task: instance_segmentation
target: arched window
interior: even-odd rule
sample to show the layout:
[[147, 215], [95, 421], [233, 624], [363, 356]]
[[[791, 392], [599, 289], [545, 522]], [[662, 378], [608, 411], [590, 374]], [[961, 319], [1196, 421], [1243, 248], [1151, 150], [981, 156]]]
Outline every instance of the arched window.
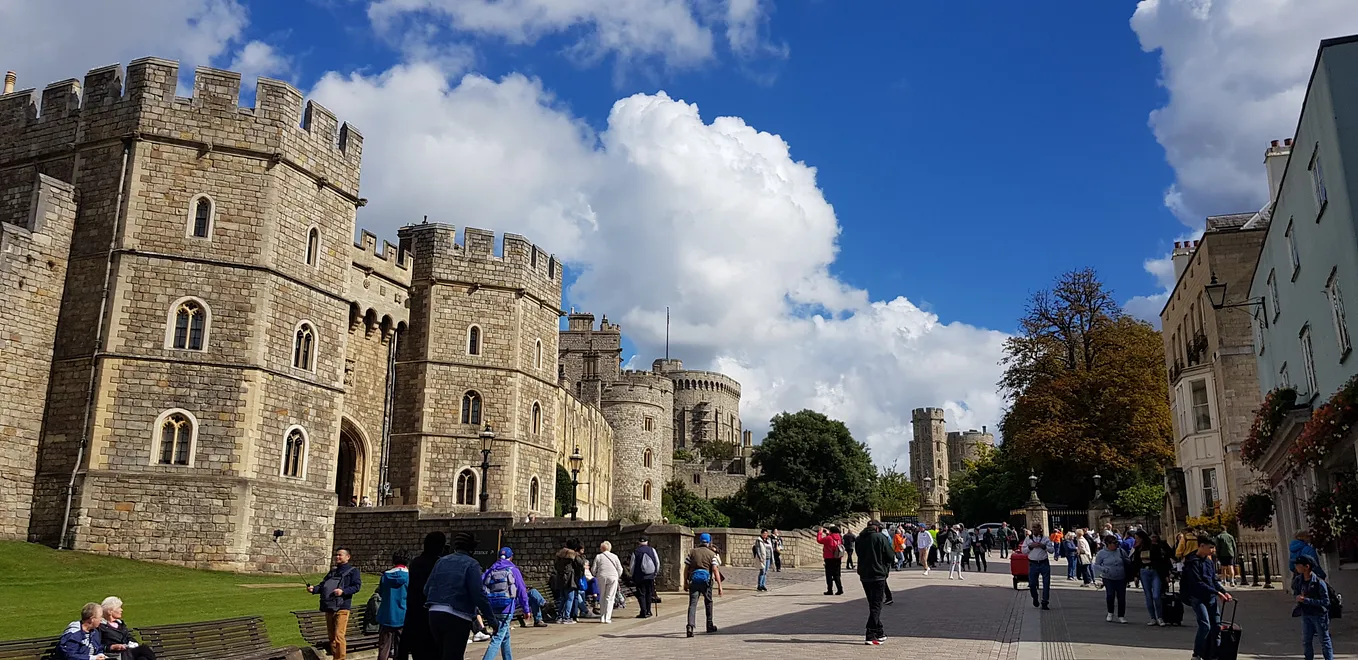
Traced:
[[543, 349], [542, 342], [538, 340], [535, 345], [535, 368], [541, 369], [542, 365]]
[[539, 481], [536, 476], [530, 480], [529, 489], [529, 509], [536, 511], [539, 507]]
[[538, 402], [534, 402], [531, 411], [531, 432], [534, 434], [540, 434], [541, 430], [542, 416], [541, 407]]
[[480, 425], [482, 418], [482, 400], [480, 394], [474, 391], [467, 391], [462, 400], [461, 423], [466, 424]]
[[157, 426], [159, 435], [159, 447], [157, 463], [163, 465], [191, 466], [194, 443], [196, 439], [196, 422], [186, 411], [174, 410], [162, 413]]
[[306, 447], [307, 441], [305, 432], [299, 427], [292, 427], [286, 432], [282, 461], [282, 476], [300, 478], [304, 476], [304, 467], [306, 456]]
[[201, 351], [205, 349], [208, 326], [209, 312], [203, 301], [193, 298], [182, 298], [171, 309], [169, 323], [167, 330], [167, 348]]
[[467, 352], [468, 355], [481, 355], [481, 330], [479, 326], [473, 325], [468, 329]]
[[211, 199], [205, 195], [201, 195], [194, 198], [190, 205], [191, 216], [189, 226], [189, 235], [196, 238], [210, 238], [213, 226], [214, 214], [214, 205]]
[[643, 455], [643, 467], [647, 468], [651, 468], [653, 461], [653, 454], [651, 449], [646, 449]]
[[652, 483], [648, 480], [643, 483], [642, 496], [644, 501], [652, 501]]
[[693, 482], [696, 486], [701, 484], [701, 475], [698, 473], [694, 473], [693, 476]]
[[295, 331], [293, 358], [293, 367], [309, 370], [314, 369], [315, 349], [316, 338], [314, 329], [309, 322], [300, 322]]
[[318, 262], [319, 252], [319, 230], [315, 227], [311, 227], [308, 232], [307, 237], [305, 259], [307, 265], [312, 266], [316, 266]]
[[461, 471], [456, 480], [456, 504], [463, 505], [473, 505], [477, 503], [477, 477], [475, 473], [472, 469], [468, 468]]

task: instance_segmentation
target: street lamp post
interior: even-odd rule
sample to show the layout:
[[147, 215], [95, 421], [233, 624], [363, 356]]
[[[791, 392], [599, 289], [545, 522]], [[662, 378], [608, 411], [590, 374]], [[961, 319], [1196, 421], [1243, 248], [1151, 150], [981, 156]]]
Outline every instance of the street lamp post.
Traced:
[[1101, 501], [1101, 489], [1100, 491], [1102, 476], [1096, 473], [1093, 477], [1093, 482], [1095, 487], [1094, 500], [1097, 501]]
[[480, 503], [479, 510], [485, 513], [488, 509], [488, 498], [487, 477], [489, 469], [500, 466], [491, 465], [489, 460], [495, 435], [490, 424], [488, 422], [479, 435], [481, 442], [482, 461], [480, 465], [481, 476]]
[[578, 445], [568, 458], [571, 474], [572, 494], [570, 511], [571, 521], [577, 520], [578, 502], [578, 475], [581, 470], [583, 463], [583, 457], [580, 452]]
[[[1247, 307], [1253, 309], [1256, 305], [1267, 310], [1267, 306], [1263, 297], [1250, 298], [1236, 303], [1225, 303], [1226, 297], [1227, 284], [1219, 282], [1216, 275], [1212, 272], [1210, 283], [1204, 287], [1210, 304], [1216, 310], [1234, 307]], [[1267, 314], [1263, 314], [1263, 325], [1266, 329], [1269, 324]]]

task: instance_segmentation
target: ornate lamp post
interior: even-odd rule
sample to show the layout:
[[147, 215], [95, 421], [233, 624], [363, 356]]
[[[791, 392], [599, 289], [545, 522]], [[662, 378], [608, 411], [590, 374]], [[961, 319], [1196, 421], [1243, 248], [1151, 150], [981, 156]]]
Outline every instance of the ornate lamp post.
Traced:
[[1100, 491], [1102, 476], [1096, 473], [1093, 477], [1093, 482], [1095, 487], [1094, 500], [1097, 501], [1101, 501], [1101, 489]]
[[479, 435], [481, 442], [482, 461], [480, 465], [481, 477], [480, 502], [479, 510], [485, 513], [488, 509], [488, 491], [487, 477], [489, 469], [500, 466], [491, 465], [489, 460], [495, 435], [490, 424], [488, 422]]
[[922, 502], [919, 512], [919, 516], [920, 522], [928, 525], [932, 525], [938, 522], [941, 511], [936, 499], [936, 495], [934, 489], [934, 481], [931, 476], [926, 475], [923, 480], [924, 490], [921, 496]]
[[577, 519], [578, 503], [578, 486], [581, 484], [578, 481], [578, 475], [581, 470], [584, 458], [581, 454], [578, 445], [568, 459], [570, 466], [572, 490], [570, 513], [572, 522]]
[[1038, 478], [1035, 474], [1031, 474], [1028, 478], [1030, 486], [1030, 501], [1040, 501], [1036, 492], [1036, 487], [1038, 482]]
[[1028, 479], [1030, 487], [1030, 500], [1025, 504], [1027, 524], [1030, 530], [1033, 525], [1039, 525], [1045, 530], [1050, 529], [1049, 524], [1047, 507], [1041, 501], [1036, 490], [1039, 479], [1035, 474], [1030, 473]]
[[[1252, 315], [1255, 306], [1267, 309], [1265, 300], [1262, 296], [1233, 303], [1226, 303], [1226, 296], [1227, 284], [1219, 282], [1216, 275], [1212, 272], [1210, 283], [1204, 287], [1210, 304], [1216, 310], [1235, 307], [1250, 307]], [[1263, 327], [1267, 328], [1269, 324], [1267, 314], [1263, 314]]]

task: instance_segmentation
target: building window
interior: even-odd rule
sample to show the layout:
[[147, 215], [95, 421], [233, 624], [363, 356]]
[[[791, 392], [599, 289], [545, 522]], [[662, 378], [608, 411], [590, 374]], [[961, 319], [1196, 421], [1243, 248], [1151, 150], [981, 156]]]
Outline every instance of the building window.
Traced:
[[531, 432], [534, 434], [540, 434], [541, 432], [542, 413], [540, 403], [534, 402], [531, 409]]
[[1308, 323], [1299, 333], [1299, 337], [1301, 345], [1306, 389], [1305, 394], [1309, 396], [1317, 393], [1318, 389], [1314, 360], [1313, 347], [1311, 337], [1311, 330]]
[[293, 360], [293, 367], [302, 369], [314, 370], [316, 336], [313, 326], [308, 322], [300, 322], [295, 330]]
[[1309, 167], [1313, 185], [1313, 191], [1317, 207], [1317, 220], [1318, 222], [1328, 203], [1328, 197], [1324, 179], [1323, 171], [1318, 152], [1318, 143], [1316, 149]]
[[482, 418], [482, 399], [480, 394], [474, 391], [467, 391], [462, 399], [461, 424], [467, 424], [480, 425]]
[[282, 464], [282, 477], [302, 478], [305, 474], [304, 469], [306, 455], [306, 447], [307, 441], [305, 432], [299, 427], [292, 427], [286, 432]]
[[651, 449], [645, 449], [643, 456], [643, 468], [651, 468], [653, 463], [653, 453]]
[[193, 452], [196, 439], [196, 420], [185, 410], [171, 410], [161, 414], [156, 427], [159, 433], [159, 450], [156, 463], [163, 465], [191, 466], [193, 461]]
[[1294, 281], [1300, 268], [1299, 256], [1293, 224], [1290, 220], [1285, 232], [1285, 236], [1291, 265], [1291, 276]]
[[648, 416], [644, 418], [643, 423], [643, 427], [645, 431], [654, 431], [654, 418]]
[[1202, 432], [1212, 429], [1212, 422], [1208, 392], [1205, 380], [1201, 379], [1190, 382], [1190, 392], [1195, 432]]
[[540, 369], [542, 368], [543, 360], [543, 348], [541, 340], [537, 340], [535, 343], [535, 355], [534, 359], [535, 363], [535, 368]]
[[472, 469], [468, 468], [461, 471], [456, 480], [456, 504], [461, 505], [473, 505], [477, 503], [477, 477], [475, 473]]
[[171, 309], [171, 316], [169, 320], [167, 348], [202, 351], [206, 344], [209, 312], [204, 302], [195, 298], [185, 298], [178, 301]]
[[701, 485], [701, 474], [695, 472], [692, 477], [694, 485]]
[[1201, 472], [1202, 490], [1202, 498], [1204, 513], [1215, 512], [1215, 505], [1220, 499], [1217, 483], [1216, 468], [1203, 468]]
[[214, 222], [214, 203], [207, 195], [200, 195], [191, 200], [190, 209], [191, 215], [188, 228], [188, 233], [190, 237], [207, 239], [211, 237]]
[[468, 355], [481, 355], [481, 330], [478, 326], [474, 325], [468, 329], [467, 352]]
[[642, 496], [644, 501], [652, 501], [652, 483], [648, 480], [644, 482], [642, 490]]
[[529, 489], [529, 509], [535, 511], [539, 509], [539, 481], [536, 476], [530, 480]]
[[1291, 388], [1292, 384], [1290, 380], [1290, 376], [1288, 366], [1286, 362], [1284, 362], [1279, 369], [1279, 386], [1283, 388]]
[[[1272, 320], [1276, 321], [1280, 313], [1280, 309], [1277, 285], [1275, 270], [1271, 270], [1267, 279], [1268, 294], [1269, 293], [1268, 301], [1271, 305]], [[1265, 315], [1266, 319], [1269, 311], [1266, 304]]]
[[1332, 273], [1326, 286], [1325, 291], [1330, 303], [1332, 314], [1332, 319], [1335, 327], [1337, 340], [1341, 355], [1341, 359], [1351, 351], [1351, 342], [1347, 328], [1346, 319], [1341, 292], [1339, 287], [1337, 271]]
[[597, 376], [598, 357], [594, 355], [587, 355], [584, 359], [584, 377], [588, 379]]
[[315, 267], [318, 263], [319, 251], [319, 230], [315, 227], [311, 227], [308, 231], [306, 246], [305, 260], [307, 265]]

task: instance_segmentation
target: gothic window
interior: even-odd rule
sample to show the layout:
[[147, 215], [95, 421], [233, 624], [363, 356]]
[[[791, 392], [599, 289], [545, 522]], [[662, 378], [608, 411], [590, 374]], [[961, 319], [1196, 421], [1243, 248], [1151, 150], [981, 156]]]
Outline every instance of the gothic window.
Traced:
[[306, 264], [313, 267], [318, 264], [319, 250], [319, 231], [316, 227], [312, 227], [308, 230], [305, 257]]
[[314, 370], [316, 334], [314, 329], [310, 323], [304, 321], [299, 323], [295, 331], [293, 357], [293, 366], [301, 369]]
[[468, 355], [481, 355], [481, 330], [477, 325], [473, 325], [468, 329], [467, 352]]
[[542, 363], [543, 351], [542, 342], [538, 340], [535, 345], [535, 368], [542, 369]]
[[207, 195], [201, 195], [194, 198], [190, 205], [191, 215], [188, 230], [189, 236], [197, 238], [211, 238], [214, 216], [214, 203]]
[[168, 348], [200, 351], [205, 349], [208, 319], [208, 309], [202, 301], [192, 298], [184, 298], [172, 307], [170, 320]]
[[463, 505], [473, 505], [477, 503], [477, 477], [475, 473], [472, 469], [468, 468], [461, 471], [458, 476], [456, 482], [456, 504]]
[[653, 455], [652, 450], [646, 449], [643, 455], [643, 468], [651, 468], [653, 463]]
[[531, 411], [531, 432], [534, 434], [540, 434], [542, 418], [541, 406], [536, 402], [534, 402]]
[[304, 466], [306, 455], [306, 434], [300, 427], [292, 427], [286, 433], [283, 453], [282, 468], [282, 476], [296, 478], [304, 477]]
[[157, 427], [159, 435], [159, 450], [156, 462], [162, 465], [190, 466], [192, 462], [193, 447], [196, 439], [196, 422], [186, 411], [174, 410], [162, 413]]
[[461, 423], [466, 424], [480, 425], [482, 418], [482, 402], [481, 395], [474, 391], [469, 391], [464, 394], [462, 401], [461, 418]]
[[701, 484], [701, 475], [697, 473], [693, 473], [693, 482], [696, 486]]
[[529, 489], [529, 509], [536, 511], [539, 507], [539, 482], [536, 476], [530, 480]]
[[642, 490], [642, 496], [644, 501], [652, 501], [652, 486], [651, 481], [648, 480], [644, 482]]

